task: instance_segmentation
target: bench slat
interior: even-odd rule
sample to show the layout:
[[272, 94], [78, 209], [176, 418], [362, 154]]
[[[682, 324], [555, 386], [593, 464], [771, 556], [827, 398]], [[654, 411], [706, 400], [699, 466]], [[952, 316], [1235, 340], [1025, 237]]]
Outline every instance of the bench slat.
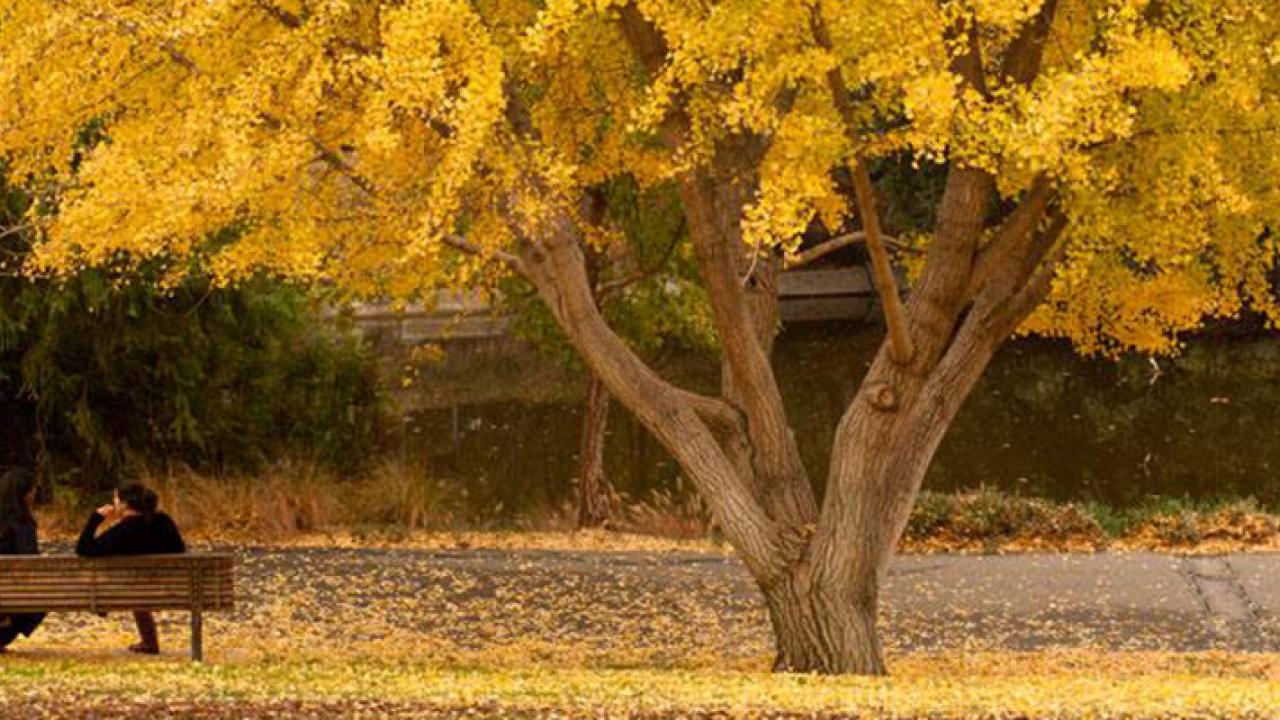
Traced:
[[[190, 584], [192, 575], [188, 574], [181, 576], [120, 576], [104, 574], [96, 576], [89, 575], [60, 577], [56, 576], [7, 576], [0, 573], [0, 587], [78, 585], [95, 584], [99, 586], [119, 585], [183, 586]], [[202, 585], [231, 582], [233, 578], [229, 575], [202, 575], [200, 579]]]
[[[92, 612], [100, 612], [110, 610], [138, 610], [157, 609], [192, 610], [192, 604], [189, 599], [124, 597], [125, 598], [100, 598], [91, 603], [89, 598], [42, 598], [16, 598], [4, 604], [4, 613], [69, 611]], [[201, 603], [201, 611], [225, 611], [234, 609], [233, 599], [228, 597]]]
[[84, 580], [95, 578], [154, 578], [158, 580], [180, 578], [188, 578], [197, 573], [203, 578], [227, 578], [234, 577], [232, 571], [224, 570], [189, 569], [183, 570], [148, 570], [134, 569], [122, 570], [115, 568], [65, 570], [60, 573], [29, 573], [25, 570], [7, 570], [0, 567], [0, 579], [45, 580], [67, 579]]
[[[11, 582], [0, 579], [0, 594], [10, 590], [39, 589], [55, 590], [60, 588], [95, 587], [106, 589], [113, 588], [130, 588], [145, 587], [159, 589], [189, 589], [198, 585], [191, 580], [185, 579], [180, 581], [146, 582], [111, 580], [69, 580], [65, 579], [47, 580], [22, 580]], [[203, 588], [217, 588], [232, 585], [232, 578], [201, 578], [198, 587]]]
[[[58, 578], [54, 577], [42, 578], [8, 578], [0, 575], [0, 590], [9, 587], [46, 587], [95, 585], [99, 587], [118, 587], [141, 586], [168, 587], [186, 587], [191, 585], [192, 581], [191, 575], [181, 578], [112, 577]], [[201, 586], [224, 584], [233, 582], [232, 576], [200, 577]]]
[[42, 571], [65, 567], [113, 567], [168, 568], [174, 567], [185, 568], [196, 566], [207, 567], [223, 566], [229, 568], [234, 565], [234, 556], [227, 554], [173, 554], [163, 555], [116, 556], [95, 558], [84, 558], [76, 556], [8, 555], [0, 555], [0, 567], [27, 568]]
[[159, 610], [217, 611], [234, 609], [234, 555], [218, 553], [84, 558], [73, 556], [0, 556], [0, 612]]
[[7, 598], [17, 595], [33, 595], [88, 594], [96, 593], [100, 595], [157, 594], [175, 596], [186, 596], [198, 593], [205, 594], [229, 593], [235, 586], [231, 584], [202, 584], [198, 586], [175, 587], [121, 586], [94, 586], [90, 585], [46, 587], [38, 586], [16, 587], [0, 589], [0, 605]]

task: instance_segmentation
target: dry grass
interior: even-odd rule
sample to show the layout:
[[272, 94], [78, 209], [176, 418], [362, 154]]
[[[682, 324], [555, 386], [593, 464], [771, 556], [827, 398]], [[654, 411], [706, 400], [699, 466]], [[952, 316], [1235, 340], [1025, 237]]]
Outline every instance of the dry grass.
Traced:
[[[723, 550], [706, 505], [681, 485], [640, 498], [615, 496], [616, 517], [608, 532], [576, 532], [572, 505], [535, 510], [503, 525], [468, 508], [465, 482], [434, 477], [406, 464], [387, 461], [362, 478], [343, 480], [309, 463], [284, 463], [255, 476], [217, 477], [184, 471], [146, 476], [143, 480], [159, 490], [163, 505], [192, 539], [243, 544], [438, 547], [469, 547], [563, 549], [650, 549]], [[1208, 552], [1280, 548], [1280, 519], [1247, 500], [1213, 506], [1166, 500], [1122, 513], [1103, 507], [1012, 496], [990, 488], [956, 494], [922, 493], [904, 534], [902, 550], [919, 553], [940, 552], [1100, 551], [1108, 548]], [[89, 507], [72, 492], [59, 488], [40, 513], [46, 537], [73, 537]]]
[[684, 540], [705, 539], [714, 535], [714, 530], [710, 510], [696, 493], [686, 491], [683, 487], [678, 486], [672, 490], [659, 490], [643, 500], [619, 503], [622, 509], [618, 528], [634, 533]]
[[1215, 508], [1183, 509], [1153, 513], [1136, 523], [1117, 543], [1126, 549], [1177, 549], [1192, 552], [1223, 552], [1241, 548], [1280, 548], [1280, 518], [1263, 511], [1252, 501], [1241, 501]]
[[[298, 537], [366, 527], [394, 528], [403, 532], [455, 527], [456, 488], [413, 472], [401, 465], [386, 463], [359, 480], [344, 481], [310, 463], [284, 463], [255, 476], [208, 476], [184, 470], [144, 476], [141, 480], [158, 491], [162, 508], [173, 516], [185, 533], [193, 537], [239, 541], [276, 542]], [[39, 510], [45, 533], [56, 536], [77, 532], [89, 507], [66, 492], [57, 491], [53, 501]]]

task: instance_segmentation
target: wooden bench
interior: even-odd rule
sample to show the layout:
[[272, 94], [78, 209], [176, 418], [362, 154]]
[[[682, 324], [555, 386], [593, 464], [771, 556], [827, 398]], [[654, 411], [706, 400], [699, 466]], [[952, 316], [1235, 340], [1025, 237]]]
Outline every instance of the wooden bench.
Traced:
[[228, 554], [181, 554], [84, 558], [69, 556], [0, 556], [0, 613], [53, 612], [188, 611], [191, 616], [191, 658], [196, 661], [203, 660], [203, 612], [232, 611], [234, 603], [233, 556]]

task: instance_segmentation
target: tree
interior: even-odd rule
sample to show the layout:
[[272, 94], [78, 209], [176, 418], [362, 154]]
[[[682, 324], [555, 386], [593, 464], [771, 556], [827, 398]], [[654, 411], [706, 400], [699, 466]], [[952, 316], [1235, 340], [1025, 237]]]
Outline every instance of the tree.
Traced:
[[[643, 191], [626, 181], [610, 183], [592, 194], [590, 208], [595, 226], [605, 228], [613, 236], [609, 241], [586, 249], [584, 257], [593, 300], [614, 329], [643, 357], [653, 357], [675, 346], [686, 348], [714, 348], [714, 337], [704, 294], [697, 282], [696, 264], [686, 246], [685, 225], [677, 193], [669, 182]], [[576, 523], [579, 528], [605, 527], [614, 519], [613, 490], [605, 471], [605, 450], [610, 404], [609, 393], [600, 377], [584, 368], [587, 384], [583, 405], [577, 471]], [[567, 365], [581, 370], [581, 361], [547, 309], [525, 283], [517, 279], [498, 296], [501, 307], [515, 316], [515, 332]]]
[[[778, 669], [870, 673], [885, 671], [875, 626], [880, 583], [936, 446], [997, 347], [1018, 328], [1072, 339], [1085, 353], [1174, 350], [1179, 330], [1250, 305], [1278, 317], [1264, 290], [1276, 252], [1277, 170], [1277, 15], [1268, 0], [725, 0], [713, 4], [672, 0], [413, 0], [357, 3], [287, 0], [12, 0], [0, 20], [1, 145], [18, 175], [58, 199], [32, 271], [53, 272], [113, 259], [192, 254], [209, 231], [237, 221], [249, 229], [233, 243], [199, 255], [218, 278], [232, 279], [260, 266], [361, 291], [412, 297], [445, 285], [477, 286], [514, 272], [532, 284], [587, 365], [678, 461], [760, 587], [775, 629]], [[722, 387], [717, 397], [691, 393], [659, 377], [610, 327], [592, 298], [583, 251], [604, 238], [583, 209], [591, 189], [619, 177], [677, 184], [722, 353]], [[855, 224], [873, 257], [888, 330], [885, 343], [838, 426], [821, 498], [799, 458], [769, 358], [777, 323], [776, 278], [781, 260], [815, 220], [830, 229]], [[886, 261], [872, 163], [908, 160], [947, 177], [918, 261], [910, 300], [902, 304]], [[76, 128], [102, 117], [111, 139], [67, 172]]]

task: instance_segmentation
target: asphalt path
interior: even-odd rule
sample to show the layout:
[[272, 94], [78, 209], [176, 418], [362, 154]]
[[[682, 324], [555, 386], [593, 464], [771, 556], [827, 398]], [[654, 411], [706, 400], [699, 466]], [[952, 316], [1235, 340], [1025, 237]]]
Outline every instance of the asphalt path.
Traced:
[[[1101, 553], [1097, 554], [938, 555], [898, 557], [891, 567], [883, 594], [883, 632], [890, 645], [905, 650], [968, 647], [1025, 650], [1055, 647], [1094, 647], [1119, 650], [1197, 650], [1280, 651], [1280, 554], [1245, 554], [1203, 557], [1150, 553]], [[491, 637], [493, 616], [502, 617], [511, 635], [605, 639], [619, 629], [658, 643], [664, 631], [725, 637], [729, 648], [749, 646], [732, 638], [768, 634], [763, 603], [754, 583], [739, 561], [717, 555], [629, 552], [341, 550], [249, 551], [243, 554], [249, 588], [256, 578], [285, 578], [304, 566], [323, 592], [342, 604], [394, 608], [400, 593], [425, 595], [439, 601], [432, 620], [405, 617], [406, 623], [465, 642]]]
[[[487, 653], [525, 653], [543, 661], [573, 655], [595, 662], [682, 664], [694, 657], [758, 662], [771, 653], [769, 627], [761, 596], [740, 561], [719, 555], [670, 552], [594, 552], [319, 548], [315, 549], [240, 549], [236, 613], [207, 619], [207, 643], [213, 653], [310, 651], [445, 654], [486, 658]], [[1280, 652], [1280, 553], [1207, 556], [1136, 553], [903, 556], [894, 560], [883, 591], [881, 631], [890, 652], [954, 649], [1011, 650], [1066, 649]], [[116, 647], [130, 628], [125, 616], [54, 615], [37, 636], [18, 645], [53, 652]], [[170, 613], [163, 618], [167, 651], [185, 651], [185, 616]]]

